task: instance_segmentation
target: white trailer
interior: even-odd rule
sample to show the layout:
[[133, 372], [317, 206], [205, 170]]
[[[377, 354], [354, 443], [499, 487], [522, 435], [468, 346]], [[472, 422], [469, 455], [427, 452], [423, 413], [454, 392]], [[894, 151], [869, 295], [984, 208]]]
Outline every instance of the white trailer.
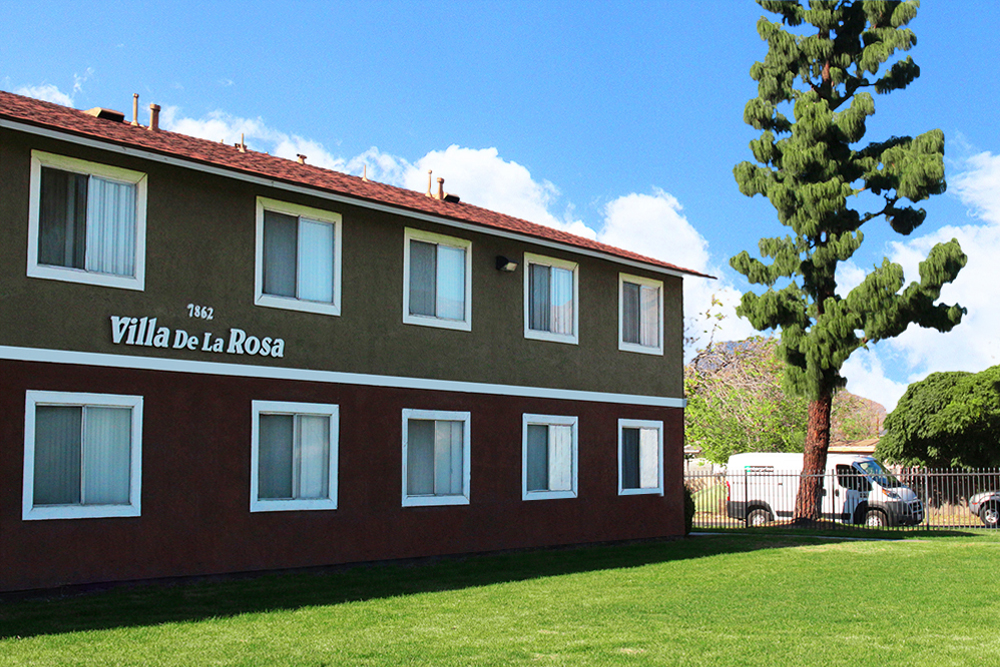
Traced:
[[[821, 510], [822, 518], [844, 523], [865, 524], [873, 526], [914, 525], [923, 521], [924, 507], [914, 492], [881, 467], [873, 457], [847, 454], [828, 454], [822, 481]], [[761, 525], [775, 520], [792, 519], [803, 466], [803, 455], [799, 453], [747, 453], [730, 456], [726, 473], [727, 493], [727, 513], [729, 517], [747, 521], [747, 525]]]

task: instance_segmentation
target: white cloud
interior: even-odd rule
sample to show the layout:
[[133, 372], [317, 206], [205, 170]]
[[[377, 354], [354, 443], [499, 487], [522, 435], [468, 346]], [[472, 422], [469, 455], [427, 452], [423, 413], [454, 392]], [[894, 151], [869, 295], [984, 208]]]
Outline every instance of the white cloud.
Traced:
[[966, 170], [950, 180], [950, 191], [958, 194], [959, 198], [972, 209], [973, 214], [992, 224], [1000, 225], [1000, 155], [992, 155], [987, 151], [973, 156], [967, 160]]
[[842, 368], [842, 375], [848, 379], [847, 390], [857, 395], [876, 401], [885, 407], [887, 411], [892, 411], [906, 390], [908, 384], [895, 381], [886, 376], [884, 365], [878, 354], [881, 350], [876, 350], [876, 346], [856, 351], [845, 363]]
[[196, 119], [182, 116], [179, 107], [165, 106], [161, 114], [161, 124], [165, 129], [214, 141], [223, 141], [230, 144], [238, 143], [242, 138], [252, 150], [264, 151], [288, 159], [296, 159], [299, 154], [307, 156], [308, 163], [327, 168], [341, 170], [345, 169], [345, 161], [326, 150], [321, 143], [298, 136], [288, 134], [267, 125], [261, 118], [251, 119], [243, 118], [218, 110], [209, 113], [207, 117]]
[[17, 94], [66, 106], [72, 107], [74, 103], [72, 97], [60, 91], [57, 86], [50, 84], [44, 84], [37, 86], [23, 86], [15, 89], [13, 92]]

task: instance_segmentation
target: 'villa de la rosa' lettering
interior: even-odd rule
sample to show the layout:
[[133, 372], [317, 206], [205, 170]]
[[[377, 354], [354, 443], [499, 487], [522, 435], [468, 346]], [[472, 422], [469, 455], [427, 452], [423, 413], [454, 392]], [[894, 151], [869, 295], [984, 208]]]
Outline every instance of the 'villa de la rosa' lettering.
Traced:
[[279, 358], [284, 357], [284, 339], [249, 335], [244, 330], [230, 327], [228, 340], [208, 332], [193, 334], [181, 329], [172, 330], [167, 327], [157, 327], [157, 318], [141, 317], [111, 316], [112, 342], [117, 345], [121, 344], [169, 349], [185, 349], [195, 351], [244, 355], [255, 355]]

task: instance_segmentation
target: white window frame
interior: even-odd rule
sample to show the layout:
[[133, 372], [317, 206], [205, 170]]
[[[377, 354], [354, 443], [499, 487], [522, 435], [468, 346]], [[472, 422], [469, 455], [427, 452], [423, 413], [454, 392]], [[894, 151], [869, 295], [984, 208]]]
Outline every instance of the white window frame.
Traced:
[[[28, 277], [143, 291], [145, 281], [146, 219], [148, 179], [145, 173], [99, 163], [54, 154], [32, 149], [30, 167], [27, 272]], [[110, 180], [136, 185], [136, 220], [134, 258], [134, 277], [94, 272], [83, 269], [43, 264], [38, 263], [41, 199], [41, 171], [43, 167], [93, 176]]]
[[[524, 338], [539, 340], [572, 344], [579, 344], [579, 313], [580, 309], [579, 286], [579, 265], [575, 262], [529, 253], [524, 253], [524, 272], [523, 284], [524, 296], [523, 300], [524, 322]], [[563, 334], [530, 329], [530, 267], [535, 264], [573, 271], [573, 325], [571, 334]]]
[[[646, 354], [664, 356], [664, 281], [619, 272], [618, 300], [619, 306], [618, 310], [619, 350]], [[658, 291], [658, 340], [656, 346], [647, 346], [635, 343], [625, 342], [624, 337], [624, 286], [625, 282], [651, 287], [656, 287]]]
[[[402, 507], [465, 505], [470, 504], [471, 460], [471, 412], [402, 409]], [[433, 496], [427, 495], [407, 495], [408, 441], [408, 428], [410, 419], [441, 421], [463, 421], [463, 490], [461, 494]]]
[[[73, 519], [121, 517], [137, 517], [141, 515], [141, 472], [143, 396], [27, 390], [25, 402], [24, 468], [22, 506], [22, 520]], [[34, 506], [35, 437], [36, 425], [36, 406], [49, 406], [131, 408], [129, 503], [124, 505], [85, 505], [79, 504]]]
[[[651, 420], [618, 419], [618, 489], [619, 495], [634, 495], [649, 494], [664, 495], [664, 463], [663, 459], [664, 449], [664, 441], [663, 422]], [[622, 455], [623, 433], [623, 428], [655, 429], [658, 436], [658, 459], [657, 464], [658, 486], [649, 488], [631, 488], [627, 489], [623, 487], [623, 471], [624, 463]]]
[[[445, 328], [464, 331], [471, 331], [472, 325], [472, 241], [411, 228], [404, 228], [403, 296], [403, 323], [408, 324]], [[415, 315], [410, 313], [410, 252], [411, 240], [463, 249], [465, 253], [465, 284], [464, 317], [460, 321], [425, 315]]]
[[[578, 477], [578, 417], [534, 414], [523, 414], [522, 421], [522, 500], [534, 500], [575, 498], [579, 495], [577, 491]], [[555, 491], [549, 490], [528, 491], [528, 425], [561, 426], [570, 426], [572, 430], [571, 478], [571, 489]]]
[[[339, 433], [339, 406], [335, 404], [308, 403], [254, 400], [252, 404], [251, 447], [250, 512], [259, 512], [317, 510], [336, 510], [338, 505]], [[293, 499], [259, 499], [259, 441], [260, 419], [261, 414], [304, 415], [329, 417], [329, 441], [328, 498]]]
[[[256, 197], [255, 284], [255, 305], [267, 307], [337, 316], [341, 315], [342, 275], [342, 216], [338, 213], [263, 197]], [[269, 211], [330, 224], [334, 226], [333, 288], [332, 303], [326, 303], [264, 293], [264, 211]]]

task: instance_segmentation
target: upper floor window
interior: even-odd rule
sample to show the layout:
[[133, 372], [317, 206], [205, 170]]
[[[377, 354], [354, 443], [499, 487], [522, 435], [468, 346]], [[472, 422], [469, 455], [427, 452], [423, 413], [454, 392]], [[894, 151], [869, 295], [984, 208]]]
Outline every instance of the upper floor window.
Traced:
[[571, 262], [525, 253], [525, 337], [537, 339], [578, 344], [578, 298], [578, 264]]
[[138, 290], [144, 290], [146, 210], [146, 174], [116, 167], [32, 150], [31, 161], [27, 276]]
[[470, 412], [433, 411], [404, 409], [403, 413], [402, 506], [455, 505], [469, 503], [470, 491]]
[[251, 478], [251, 511], [337, 509], [338, 418], [339, 410], [337, 405], [264, 401], [252, 401]]
[[36, 391], [27, 391], [26, 396], [25, 445], [22, 517], [26, 520], [140, 516], [142, 397], [117, 395]]
[[663, 355], [663, 281], [625, 274], [619, 274], [620, 297], [619, 302], [619, 349], [627, 351]]
[[341, 279], [341, 233], [342, 219], [339, 214], [289, 203], [257, 197], [256, 280], [255, 301], [257, 305], [334, 315], [340, 315]]
[[619, 495], [642, 494], [663, 494], [663, 422], [659, 421], [619, 419]]
[[577, 442], [578, 417], [525, 414], [523, 418], [523, 479], [522, 498], [526, 500], [564, 498], [573, 498], [577, 496], [577, 463], [578, 459]]
[[414, 229], [406, 228], [404, 235], [404, 288], [403, 323], [425, 325], [471, 331], [471, 241], [464, 240]]

